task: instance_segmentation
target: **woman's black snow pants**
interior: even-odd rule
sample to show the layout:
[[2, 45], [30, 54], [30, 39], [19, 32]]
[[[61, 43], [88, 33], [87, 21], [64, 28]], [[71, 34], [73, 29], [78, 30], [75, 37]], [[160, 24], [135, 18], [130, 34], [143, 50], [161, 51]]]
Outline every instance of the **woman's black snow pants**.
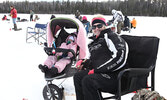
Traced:
[[110, 76], [106, 74], [99, 74], [93, 73], [95, 74], [88, 75], [88, 70], [83, 70], [79, 72], [74, 75], [74, 83], [76, 94], [76, 96], [77, 100], [100, 100], [99, 95], [98, 89], [99, 90], [106, 91], [108, 92], [115, 93], [117, 88], [116, 75], [117, 74], [113, 74], [110, 78]]

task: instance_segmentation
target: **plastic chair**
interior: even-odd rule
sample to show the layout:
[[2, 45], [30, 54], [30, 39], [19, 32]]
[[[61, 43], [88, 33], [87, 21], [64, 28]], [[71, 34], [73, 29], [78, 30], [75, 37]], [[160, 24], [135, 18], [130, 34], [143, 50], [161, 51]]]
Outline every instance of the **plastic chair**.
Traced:
[[[110, 93], [114, 95], [114, 96], [107, 97], [103, 97], [102, 94], [102, 92], [104, 92], [99, 90], [99, 95], [101, 98], [101, 100], [102, 100], [112, 99], [121, 100], [121, 96], [126, 94], [131, 93], [134, 91], [136, 91], [142, 88], [149, 88], [153, 91], [155, 88], [154, 89], [155, 83], [155, 77], [154, 79], [155, 73], [155, 68], [157, 56], [158, 49], [159, 43], [159, 38], [155, 37], [147, 36], [134, 36], [122, 35], [121, 37], [126, 41], [127, 41], [129, 48], [129, 52], [127, 62], [124, 69], [118, 73], [117, 80], [116, 80], [118, 83], [117, 92], [115, 93]], [[147, 79], [150, 75], [151, 73], [151, 86], [148, 86], [147, 81]]]
[[[47, 41], [46, 32], [46, 30], [47, 24], [42, 24], [36, 23], [35, 27], [34, 28], [30, 27], [27, 27], [26, 38], [26, 40], [27, 44], [29, 39], [30, 40], [32, 37], [35, 41], [36, 42], [37, 40], [38, 45], [43, 39], [43, 43]], [[39, 39], [42, 38], [42, 40]]]

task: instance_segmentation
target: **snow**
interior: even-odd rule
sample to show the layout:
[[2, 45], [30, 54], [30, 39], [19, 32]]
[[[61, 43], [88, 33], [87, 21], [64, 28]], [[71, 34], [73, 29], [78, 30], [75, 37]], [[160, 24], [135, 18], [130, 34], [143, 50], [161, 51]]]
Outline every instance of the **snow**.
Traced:
[[[23, 100], [23, 98], [30, 100], [43, 100], [43, 96], [42, 93], [43, 89], [46, 84], [43, 73], [38, 69], [38, 64], [43, 63], [47, 56], [44, 51], [42, 46], [34, 42], [32, 43], [26, 43], [26, 33], [27, 27], [34, 27], [35, 23], [47, 24], [45, 23], [49, 22], [49, 20], [51, 15], [49, 14], [39, 14], [40, 20], [36, 22], [19, 22], [17, 23], [18, 27], [23, 29], [20, 31], [16, 31], [10, 30], [13, 26], [12, 21], [8, 21], [10, 22], [0, 20], [0, 30], [1, 28], [0, 43], [1, 48], [0, 57], [1, 60], [0, 65], [0, 77], [1, 81], [0, 86], [0, 99], [3, 100]], [[131, 18], [135, 17], [137, 21], [137, 27], [136, 29], [132, 29], [130, 33], [126, 32], [122, 32], [122, 34], [136, 35], [145, 36], [156, 36], [160, 38], [159, 50], [158, 55], [155, 73], [155, 90], [159, 92], [160, 94], [166, 98], [167, 98], [167, 88], [166, 83], [167, 85], [167, 80], [164, 78], [167, 76], [166, 67], [166, 62], [167, 52], [166, 54], [167, 49], [166, 42], [167, 44], [166, 33], [167, 18], [165, 17], [147, 17], [131, 16], [128, 18], [133, 19]], [[65, 89], [66, 96], [66, 100], [75, 100], [75, 92], [73, 82], [73, 78], [71, 77], [65, 80], [62, 85]], [[135, 94], [131, 93], [124, 96], [122, 96], [122, 100], [130, 100], [130, 98]], [[24, 18], [29, 20], [29, 14], [18, 14], [18, 16], [22, 19]], [[58, 84], [63, 81], [61, 79], [59, 80], [54, 80], [53, 82], [54, 84]], [[57, 14], [56, 17], [63, 16], [69, 16], [74, 17], [74, 15], [61, 15]], [[87, 15], [87, 16], [90, 22], [92, 15]], [[112, 18], [111, 16], [105, 16], [108, 20]], [[0, 18], [2, 18], [4, 14], [0, 14]]]

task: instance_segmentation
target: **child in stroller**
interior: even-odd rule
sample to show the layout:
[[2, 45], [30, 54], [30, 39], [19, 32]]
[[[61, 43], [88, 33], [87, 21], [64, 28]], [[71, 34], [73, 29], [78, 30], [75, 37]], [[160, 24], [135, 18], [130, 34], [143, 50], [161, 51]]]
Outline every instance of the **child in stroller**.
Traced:
[[[44, 50], [48, 56], [47, 60], [44, 63], [44, 65], [40, 65], [39, 64], [40, 70], [41, 68], [45, 75], [45, 81], [46, 79], [47, 83], [43, 89], [43, 94], [44, 100], [62, 100], [63, 96], [63, 92], [64, 88], [63, 88], [62, 84], [65, 80], [69, 77], [73, 76], [78, 70], [72, 65], [76, 65], [75, 64], [78, 59], [85, 59], [87, 53], [86, 51], [88, 50], [86, 42], [86, 31], [83, 25], [80, 21], [75, 18], [65, 17], [55, 17], [57, 18], [53, 18], [48, 24], [47, 29], [47, 42], [45, 45]], [[53, 80], [56, 81], [56, 79], [63, 79], [63, 82], [62, 81], [61, 84], [57, 85], [57, 81], [56, 84], [53, 84]], [[58, 68], [57, 66], [60, 61], [61, 68]], [[56, 69], [57, 67], [57, 75], [55, 71], [51, 69]], [[67, 48], [63, 48], [63, 46], [66, 47], [68, 47]], [[71, 47], [72, 48], [68, 48], [69, 47], [67, 46]], [[53, 73], [51, 72], [49, 71], [53, 71]], [[70, 41], [70, 42], [68, 41], [69, 39]], [[46, 68], [47, 70], [47, 71], [45, 70]]]
[[[44, 65], [40, 64], [39, 66], [39, 70], [40, 68], [42, 72], [47, 73], [48, 73], [48, 75], [52, 76], [50, 77], [57, 75], [55, 74], [61, 73], [64, 69], [66, 65], [70, 63], [70, 61], [69, 57], [71, 57], [74, 55], [71, 52], [65, 53], [60, 52], [56, 53], [53, 49], [52, 53], [56, 55], [54, 56], [55, 55], [48, 56], [48, 57], [44, 63]], [[77, 50], [76, 38], [75, 35], [69, 35], [66, 40], [66, 41], [62, 43], [60, 47], [57, 48], [61, 48], [66, 49], [70, 49], [74, 50], [75, 54]]]

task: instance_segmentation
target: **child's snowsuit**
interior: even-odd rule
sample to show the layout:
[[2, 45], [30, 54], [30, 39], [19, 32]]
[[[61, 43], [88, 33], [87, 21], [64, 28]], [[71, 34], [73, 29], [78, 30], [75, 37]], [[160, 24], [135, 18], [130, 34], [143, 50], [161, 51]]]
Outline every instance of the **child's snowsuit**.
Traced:
[[[57, 60], [58, 56], [62, 56], [62, 53], [58, 53], [54, 56], [48, 56], [48, 57], [44, 63], [44, 65], [48, 66], [48, 68], [55, 67], [58, 69], [58, 73], [61, 73], [64, 69], [66, 66], [66, 65], [70, 63], [70, 59], [65, 57], [61, 58], [62, 59]], [[63, 42], [59, 48], [70, 49], [74, 50], [75, 54], [76, 53], [77, 47], [77, 45], [75, 41], [77, 39], [74, 39], [74, 42], [71, 43], [67, 45], [67, 43], [65, 43], [69, 41]], [[72, 57], [73, 56], [71, 52], [69, 52], [68, 55], [68, 57]]]

